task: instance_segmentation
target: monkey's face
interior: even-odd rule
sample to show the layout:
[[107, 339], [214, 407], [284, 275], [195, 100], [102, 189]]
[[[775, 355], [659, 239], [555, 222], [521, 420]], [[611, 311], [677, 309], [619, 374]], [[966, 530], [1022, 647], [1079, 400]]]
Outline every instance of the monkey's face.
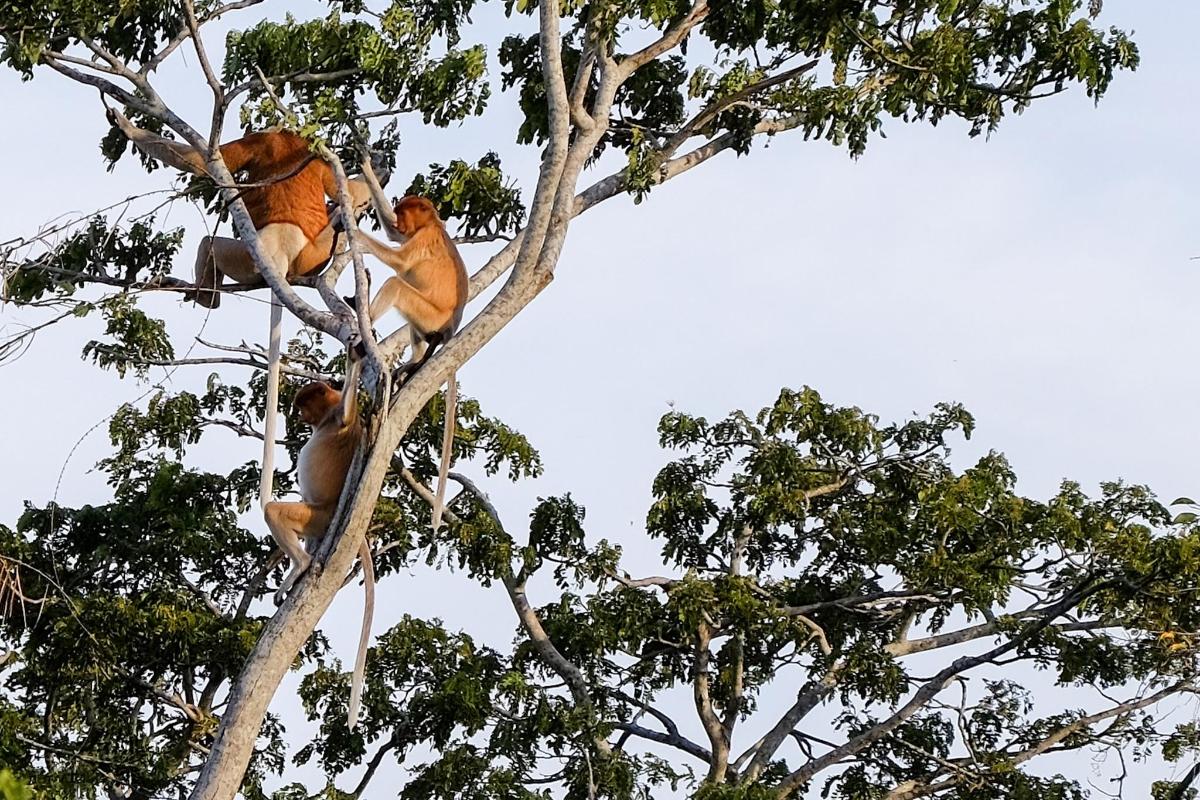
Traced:
[[426, 198], [414, 195], [408, 195], [401, 199], [396, 205], [394, 210], [397, 218], [397, 227], [400, 233], [406, 237], [411, 236], [423, 227], [440, 222], [436, 209], [432, 202]]
[[302, 420], [309, 425], [315, 426], [323, 419], [330, 409], [338, 405], [341, 400], [341, 394], [327, 384], [320, 382], [313, 382], [302, 388], [297, 394], [294, 401], [294, 406], [299, 413]]

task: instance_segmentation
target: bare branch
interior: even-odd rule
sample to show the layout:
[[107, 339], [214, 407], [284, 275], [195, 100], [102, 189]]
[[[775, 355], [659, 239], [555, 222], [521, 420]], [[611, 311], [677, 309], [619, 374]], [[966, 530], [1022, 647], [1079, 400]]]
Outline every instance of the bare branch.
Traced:
[[668, 28], [661, 38], [641, 50], [622, 60], [619, 65], [621, 83], [632, 75], [635, 71], [659, 56], [677, 47], [694, 27], [708, 15], [709, 11], [707, 0], [696, 0], [687, 14]]
[[213, 95], [214, 103], [208, 144], [210, 149], [215, 151], [219, 146], [226, 101], [224, 88], [213, 70], [201, 37], [192, 0], [182, 0], [187, 25], [202, 71]]
[[724, 111], [759, 93], [789, 81], [814, 69], [819, 63], [819, 59], [813, 59], [794, 68], [745, 86], [740, 90], [717, 100], [683, 125], [664, 146], [662, 152], [667, 155], [672, 154], [690, 138]]
[[398, 733], [396, 733], [381, 746], [368, 762], [365, 772], [359, 782], [351, 792], [351, 796], [356, 800], [362, 796], [387, 753], [394, 749], [399, 744]]
[[[620, 689], [609, 687], [608, 693], [636, 706], [659, 721], [666, 730], [666, 734], [660, 734], [641, 728], [637, 731], [631, 730], [627, 727], [620, 728], [635, 735], [675, 747], [694, 756], [707, 763], [711, 763], [712, 757], [711, 752], [694, 742], [681, 735], [676, 724], [672, 718], [660, 710]], [[646, 733], [655, 734], [647, 737]]]
[[517, 251], [512, 278], [521, 278], [526, 271], [535, 264], [541, 254], [546, 234], [549, 227], [566, 161], [570, 126], [569, 103], [563, 70], [561, 54], [560, 9], [558, 3], [539, 3], [539, 47], [541, 54], [541, 68], [546, 93], [549, 134], [524, 236]]
[[779, 609], [780, 613], [787, 615], [806, 615], [832, 608], [849, 608], [878, 605], [888, 602], [903, 602], [915, 600], [922, 600], [930, 602], [944, 602], [946, 598], [940, 598], [934, 595], [903, 590], [884, 591], [826, 601], [798, 606], [786, 606]]
[[887, 719], [820, 757], [813, 759], [787, 776], [779, 785], [776, 795], [782, 800], [789, 797], [815, 775], [828, 767], [856, 754], [890, 733], [925, 706], [956, 676], [979, 665], [990, 662], [1011, 651], [1050, 625], [1053, 620], [1104, 587], [1112, 584], [1108, 581], [1093, 584], [1090, 578], [1047, 609], [1039, 620], [1029, 625], [1021, 633], [978, 655], [960, 657], [924, 683], [904, 705]]
[[[228, 101], [256, 87], [269, 89], [272, 84], [295, 83], [321, 83], [339, 81], [356, 75], [361, 71], [356, 67], [322, 73], [302, 70], [280, 75], [270, 76], [263, 76], [259, 70], [260, 77], [250, 79], [229, 89], [225, 94]], [[370, 116], [375, 116], [379, 114], [364, 114], [359, 117], [364, 118]]]
[[694, 757], [710, 765], [713, 757], [708, 750], [700, 745], [679, 735], [677, 731], [673, 733], [663, 733], [648, 729], [637, 724], [617, 721], [612, 723], [614, 728], [639, 738], [673, 747]]
[[757, 779], [763, 770], [770, 762], [779, 747], [800, 721], [830, 694], [840, 679], [840, 674], [844, 668], [844, 664], [838, 663], [831, 667], [818, 682], [806, 684], [798, 693], [796, 701], [764, 737], [738, 757], [734, 763], [736, 768], [748, 758], [752, 759], [743, 777], [748, 783]]

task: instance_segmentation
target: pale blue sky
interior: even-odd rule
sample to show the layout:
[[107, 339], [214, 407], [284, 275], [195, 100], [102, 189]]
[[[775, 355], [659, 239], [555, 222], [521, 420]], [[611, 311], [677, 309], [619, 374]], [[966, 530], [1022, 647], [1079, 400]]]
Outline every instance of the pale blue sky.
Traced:
[[[588, 532], [625, 545], [632, 571], [656, 569], [656, 548], [640, 535], [652, 478], [667, 456], [656, 447], [655, 423], [670, 405], [712, 417], [769, 404], [780, 386], [812, 385], [832, 401], [860, 406], [890, 421], [950, 399], [964, 403], [979, 420], [975, 438], [954, 448], [960, 467], [991, 448], [1006, 452], [1021, 477], [1020, 490], [1043, 499], [1067, 476], [1094, 492], [1099, 481], [1120, 477], [1150, 484], [1164, 499], [1197, 492], [1197, 348], [1194, 332], [1200, 275], [1200, 234], [1195, 223], [1197, 109], [1195, 32], [1200, 26], [1200, 3], [1106, 0], [1104, 22], [1135, 30], [1144, 65], [1134, 74], [1121, 74], [1098, 109], [1079, 91], [1038, 103], [1023, 116], [1007, 119], [990, 141], [968, 138], [961, 123], [906, 126], [893, 120], [858, 162], [827, 144], [784, 135], [742, 159], [725, 155], [655, 191], [640, 207], [620, 197], [588, 213], [573, 226], [554, 284], [459, 374], [465, 391], [541, 447], [546, 476], [514, 487], [492, 480], [486, 487], [518, 530], [536, 497], [569, 491], [588, 508]], [[10, 120], [0, 131], [11, 191], [0, 241], [26, 233], [63, 211], [86, 211], [167, 183], [167, 172], [144, 175], [131, 159], [106, 174], [95, 148], [106, 127], [96, 95], [46, 74], [25, 85], [3, 73], [0, 88]], [[0, 521], [12, 523], [24, 501], [47, 502], [74, 442], [116, 407], [149, 389], [81, 364], [76, 354], [98, 328], [89, 320], [45, 331], [25, 358], [0, 370], [10, 390], [0, 401], [12, 457], [3, 473]], [[500, 590], [480, 591], [459, 575], [420, 570], [382, 586], [376, 633], [405, 613], [440, 617], [495, 646], [507, 647], [515, 621]], [[473, 159], [494, 148], [525, 187], [531, 187], [537, 153], [513, 144], [513, 99], [494, 96], [488, 120], [445, 132], [406, 125], [401, 173], [453, 156]], [[268, 315], [260, 299], [241, 298], [212, 315], [162, 296], [146, 305], [170, 318], [181, 353], [196, 333], [223, 342], [264, 341]], [[82, 442], [66, 469], [60, 500], [69, 505], [104, 501], [109, 493], [90, 465], [109, 451], [103, 425]], [[362, 592], [350, 588], [341, 595], [323, 625], [345, 661], [352, 655]], [[198, 452], [198, 465], [222, 471], [256, 456], [256, 445], [217, 433]], [[177, 272], [186, 274], [202, 227], [197, 212], [181, 204], [169, 219], [190, 229]], [[190, 76], [188, 90], [164, 89], [190, 119], [207, 120], [203, 87]], [[1133, 772], [1126, 796], [1141, 796], [1152, 777], [1171, 773], [1162, 765]], [[731, 198], [744, 201], [746, 217], [713, 223], [712, 202], [728, 209]], [[204, 368], [174, 374], [170, 389], [197, 388], [208, 374]], [[1094, 767], [1078, 757], [1054, 766], [1086, 781]], [[293, 676], [272, 708], [294, 718]], [[10, 307], [0, 311], [0, 327], [35, 317]], [[476, 19], [480, 27], [506, 24], [491, 11]], [[469, 250], [468, 265], [483, 263], [487, 250]], [[384, 779], [370, 796], [389, 797]], [[259, 519], [246, 523], [266, 535]]]

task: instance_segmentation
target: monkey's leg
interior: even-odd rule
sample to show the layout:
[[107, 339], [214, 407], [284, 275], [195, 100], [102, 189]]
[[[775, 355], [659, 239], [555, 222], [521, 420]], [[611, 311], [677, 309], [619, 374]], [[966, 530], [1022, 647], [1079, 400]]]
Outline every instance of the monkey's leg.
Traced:
[[401, 277], [394, 275], [386, 280], [370, 303], [370, 316], [373, 323], [389, 309], [394, 308], [411, 324], [423, 331], [440, 331], [450, 319], [450, 313], [439, 308], [431, 302], [419, 291]]
[[345, 243], [345, 238], [335, 234], [332, 225], [327, 225], [313, 241], [309, 242], [293, 261], [288, 273], [289, 279], [297, 277], [319, 274], [330, 261], [335, 250], [343, 248]]
[[224, 237], [205, 236], [198, 247], [195, 269], [197, 291], [184, 296], [208, 308], [217, 308], [220, 304], [220, 292], [226, 275], [237, 283], [261, 286], [266, 284], [255, 268], [249, 251], [241, 241]]
[[423, 366], [432, 356], [437, 346], [441, 345], [442, 339], [441, 334], [436, 332], [426, 335], [419, 332], [415, 327], [410, 324], [410, 356], [408, 361], [397, 368], [393, 381], [396, 385], [400, 385], [405, 382]]
[[292, 567], [274, 596], [276, 604], [281, 603], [296, 581], [309, 567], [311, 559], [302, 540], [317, 539], [324, 535], [332, 516], [331, 509], [315, 507], [304, 502], [270, 502], [264, 509], [264, 517], [272, 536], [291, 561]]

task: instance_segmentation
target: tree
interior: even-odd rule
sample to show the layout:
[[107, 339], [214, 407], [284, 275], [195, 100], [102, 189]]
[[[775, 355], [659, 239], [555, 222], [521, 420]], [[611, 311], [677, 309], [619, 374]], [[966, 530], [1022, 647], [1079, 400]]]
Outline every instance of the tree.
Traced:
[[[531, 644], [509, 664], [498, 654], [471, 656], [478, 691], [545, 705], [560, 752], [572, 742], [597, 790], [612, 794], [663, 769], [626, 763], [608, 728], [622, 704], [594, 695], [604, 669], [575, 663], [569, 620], [587, 605], [565, 593], [557, 611], [532, 612], [522, 590], [541, 548], [596, 584], [615, 570], [610, 550], [587, 550], [576, 535], [579, 512], [566, 498], [540, 506], [532, 530], [552, 541], [515, 550], [469, 479], [449, 533], [417, 534], [438, 386], [535, 298], [552, 278], [571, 219], [619, 193], [642, 194], [727, 150], [746, 155], [756, 140], [794, 130], [843, 144], [856, 155], [887, 116], [910, 120], [965, 119], [973, 134], [992, 131], [1004, 115], [1077, 83], [1098, 99], [1118, 69], [1135, 67], [1138, 51], [1122, 32], [1094, 27], [1100, 3], [1058, 2], [736, 3], [505, 4], [508, 15], [536, 18], [537, 34], [507, 37], [498, 49], [501, 89], [514, 91], [524, 116], [517, 140], [544, 148], [528, 206], [494, 156], [433, 167], [408, 187], [432, 196], [468, 240], [508, 240], [472, 278], [473, 295], [507, 275], [499, 294], [413, 379], [394, 391], [387, 380], [400, 337], [368, 347], [369, 440], [315, 568], [269, 622], [249, 614], [272, 570], [261, 542], [233, 524], [253, 485], [253, 465], [222, 476], [192, 472], [163, 455], [182, 457], [207, 426], [220, 425], [250, 436], [262, 403], [259, 377], [246, 388], [215, 380], [204, 395], [157, 396], [146, 410], [123, 409], [113, 431], [117, 452], [103, 464], [114, 485], [111, 509], [29, 509], [6, 548], [14, 595], [65, 609], [60, 621], [91, 642], [86, 611], [126, 628], [84, 672], [148, 714], [184, 714], [165, 730], [149, 722], [126, 759], [128, 717], [100, 724], [80, 680], [18, 667], [37, 690], [17, 717], [66, 738], [66, 748], [21, 732], [12, 752], [37, 746], [39, 765], [70, 786], [71, 770], [86, 769], [109, 786], [191, 785], [191, 765], [203, 761], [192, 796], [224, 799], [280, 762], [283, 740], [265, 716], [270, 696], [296, 657], [320, 657], [316, 623], [342, 584], [368, 527], [393, 559], [424, 550], [459, 560], [481, 579], [505, 583]], [[214, 202], [253, 250], [274, 295], [312, 329], [346, 344], [363, 323], [346, 314], [332, 290], [346, 259], [304, 285], [318, 290], [329, 309], [318, 310], [266, 266], [231, 176], [214, 150], [229, 110], [240, 101], [243, 122], [292, 125], [344, 176], [343, 160], [359, 164], [369, 148], [388, 157], [395, 129], [371, 124], [404, 113], [443, 126], [477, 115], [492, 95], [484, 46], [463, 44], [473, 4], [331, 2], [328, 17], [277, 22], [254, 18], [229, 37], [219, 75], [204, 46], [204, 26], [262, 3], [78, 3], [52, 0], [3, 6], [4, 63], [28, 76], [44, 71], [94, 87], [143, 123], [212, 153], [209, 181], [192, 181], [185, 191]], [[181, 237], [145, 218], [127, 226], [99, 214], [52, 231], [64, 236], [53, 248], [37, 237], [8, 246], [5, 291], [18, 302], [59, 309], [57, 320], [101, 311], [111, 339], [88, 343], [84, 355], [123, 374], [156, 365], [215, 361], [175, 357], [164, 322], [138, 309], [139, 291], [187, 288], [166, 273]], [[706, 733], [709, 774], [702, 792], [793, 791], [817, 774], [776, 775], [771, 752], [740, 765], [726, 758], [732, 724], [745, 709], [721, 682], [730, 658], [747, 664], [746, 637], [713, 621], [649, 654], [697, 675], [696, 692]], [[517, 434], [469, 408], [458, 448], [517, 478], [539, 468], [534, 451]], [[214, 95], [207, 134], [178, 115], [152, 79], [160, 66], [191, 47]], [[129, 660], [127, 640], [143, 636], [160, 657], [177, 628], [223, 650], [221, 663], [147, 664]], [[1040, 617], [1012, 636], [1014, 649], [1051, 634], [1061, 613], [1097, 597], [1104, 578], [1075, 575]], [[46, 538], [70, 549], [77, 538], [104, 534], [99, 557], [82, 550], [83, 584], [64, 583], [34, 557]], [[670, 590], [728, 592], [740, 576], [706, 577], [700, 531], [688, 554], [667, 549], [672, 564], [691, 570]], [[294, 344], [289, 370], [298, 377], [340, 374], [340, 362], [321, 353], [319, 340]], [[447, 750], [458, 727], [432, 737], [443, 752], [440, 781], [470, 775], [471, 743]], [[527, 782], [536, 752], [514, 758], [506, 775], [487, 771], [488, 793]], [[752, 568], [751, 540], [724, 556], [770, 587], [777, 555]], [[833, 498], [862, 489], [863, 476], [822, 465]], [[111, 734], [122, 742], [100, 765], [71, 755]], [[538, 663], [566, 682], [570, 700], [535, 690]], [[400, 647], [442, 635], [405, 622]], [[579, 760], [566, 755], [564, 779], [586, 794]], [[693, 527], [706, 521], [656, 507], [650, 518], [652, 532], [661, 514]], [[125, 144], [114, 132], [102, 143], [106, 158], [120, 159]], [[136, 561], [162, 580], [131, 570], [127, 584], [109, 573]], [[802, 611], [794, 618], [825, 630], [830, 658], [838, 652], [825, 624]], [[261, 368], [261, 352], [215, 358]], [[616, 169], [578, 190], [583, 172]], [[64, 664], [80, 656], [54, 636]], [[493, 668], [504, 676], [493, 693], [485, 675]], [[750, 516], [750, 537], [772, 535]], [[14, 635], [34, 639], [24, 616]], [[347, 735], [330, 730], [328, 753]], [[709, 507], [700, 497], [677, 491], [679, 499]], [[64, 701], [66, 729], [52, 729]], [[900, 617], [923, 611], [905, 599]], [[668, 645], [694, 649], [692, 663]], [[521, 565], [495, 563], [506, 552]], [[28, 335], [7, 343], [17, 353]]]
[[[414, 466], [392, 473], [376, 519], [381, 574], [392, 573], [420, 552], [506, 591], [519, 621], [515, 647], [506, 655], [432, 622], [405, 616], [376, 642], [368, 667], [364, 723], [354, 732], [344, 728], [348, 678], [316, 633], [305, 644], [301, 699], [320, 731], [293, 755], [297, 764], [314, 761], [347, 790], [291, 784], [273, 797], [361, 797], [384, 759], [395, 758], [414, 772], [401, 797], [541, 797], [553, 785], [570, 797], [651, 797], [673, 788], [699, 798], [787, 798], [818, 789], [836, 798], [1081, 798], [1077, 782], [1038, 769], [1038, 757], [1088, 748], [1178, 760], [1200, 749], [1194, 723], [1168, 727], [1154, 712], [1195, 689], [1199, 523], [1189, 511], [1174, 519], [1146, 488], [1113, 483], [1092, 499], [1069, 481], [1046, 503], [1020, 497], [1009, 464], [994, 452], [960, 473], [947, 466], [949, 438], [971, 433], [974, 421], [960, 406], [941, 405], [926, 417], [888, 426], [856, 408], [835, 408], [808, 389], [788, 391], [752, 417], [739, 412], [715, 422], [677, 412], [662, 418], [660, 442], [678, 455], [657, 474], [646, 530], [662, 547], [664, 574], [632, 578], [620, 566], [620, 547], [584, 536], [584, 511], [569, 495], [542, 499], [519, 534], [467, 476], [447, 533], [412, 537], [426, 513], [418, 472], [428, 475], [438, 426], [429, 414], [401, 450]], [[274, 568], [260, 539], [233, 524], [230, 504], [237, 478], [186, 471], [173, 460], [188, 448], [178, 432], [204, 429], [229, 392], [219, 387], [207, 395], [163, 399], [113, 425], [117, 453], [103, 465], [115, 485], [115, 502], [96, 508], [29, 508], [14, 530], [2, 528], [9, 602], [2, 635], [13, 651], [4, 706], [3, 760], [47, 797], [91, 795], [158, 797], [189, 787], [209, 751], [227, 682], [248, 656], [266, 621], [249, 613]], [[466, 402], [463, 450], [515, 479], [539, 469], [529, 444]], [[285, 766], [285, 730], [272, 718], [262, 729], [242, 792], [263, 798], [262, 780]], [[1034, 695], [1020, 684], [1021, 664], [1048, 672], [1073, 700]], [[551, 598], [537, 607], [526, 591], [532, 583]]]

